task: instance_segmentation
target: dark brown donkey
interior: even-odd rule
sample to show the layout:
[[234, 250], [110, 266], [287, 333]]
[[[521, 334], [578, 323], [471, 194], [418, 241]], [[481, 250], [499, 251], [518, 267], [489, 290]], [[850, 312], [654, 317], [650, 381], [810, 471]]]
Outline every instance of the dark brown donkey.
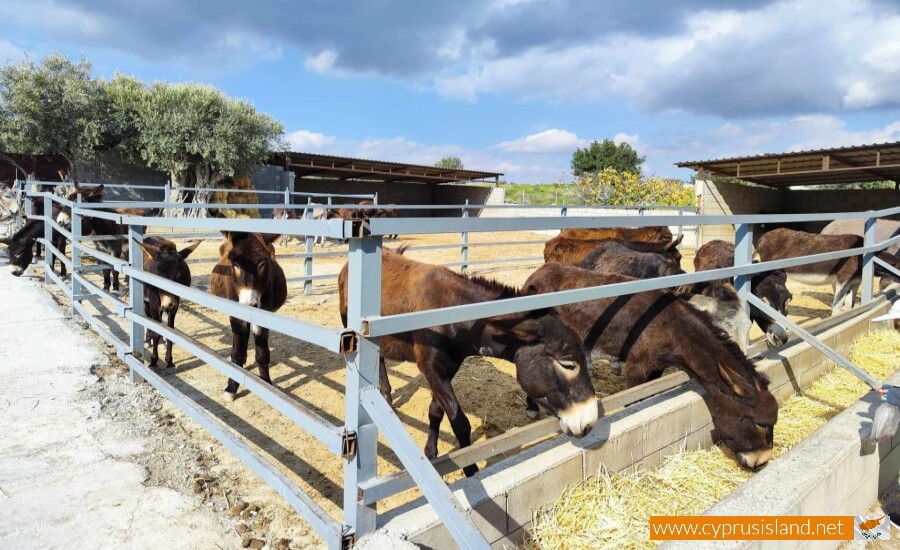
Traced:
[[565, 229], [561, 230], [558, 236], [564, 238], [586, 240], [600, 240], [613, 239], [637, 242], [654, 242], [663, 241], [668, 242], [673, 240], [673, 236], [669, 228], [665, 226], [653, 226], [649, 227], [631, 228], [622, 227], [600, 228], [572, 229]]
[[[646, 246], [651, 243], [623, 243], [616, 241], [602, 241], [585, 259], [581, 267], [594, 271], [647, 279], [676, 275], [685, 273], [679, 262], [667, 254], [671, 249], [641, 252], [633, 249], [637, 244]], [[709, 314], [716, 325], [727, 333], [744, 350], [748, 338], [751, 322], [735, 289], [729, 282], [709, 282], [681, 286], [673, 290], [696, 308]], [[615, 372], [618, 366], [613, 362], [612, 368]]]
[[[763, 466], [771, 457], [778, 404], [768, 389], [768, 380], [757, 372], [735, 343], [712, 324], [708, 316], [698, 312], [673, 293], [660, 290], [572, 304], [556, 308], [563, 320], [579, 334], [586, 348], [626, 361], [626, 379], [631, 387], [659, 377], [668, 366], [683, 370], [704, 388], [704, 397], [714, 423], [713, 438], [733, 450], [743, 466], [753, 469]], [[534, 294], [627, 282], [635, 279], [617, 275], [594, 272], [559, 263], [544, 264], [530, 276], [523, 287], [523, 292]]]
[[[863, 246], [863, 239], [856, 235], [823, 235], [783, 228], [779, 228], [766, 233], [760, 238], [757, 248], [761, 261], [769, 261], [801, 256], [846, 250]], [[851, 308], [855, 303], [856, 291], [862, 280], [862, 263], [859, 256], [853, 256], [846, 258], [826, 261], [786, 268], [788, 278], [807, 284], [816, 285], [830, 284], [834, 291], [832, 314], [838, 314], [842, 300], [846, 298]], [[886, 252], [881, 252], [876, 256], [894, 266], [900, 265], [900, 259]], [[877, 274], [886, 274], [876, 263], [875, 270]]]
[[[783, 269], [754, 274], [751, 279], [751, 292], [756, 296], [784, 315], [787, 315], [787, 307], [792, 299], [792, 295], [786, 286], [787, 276]], [[701, 246], [694, 258], [695, 271], [700, 271], [734, 267], [735, 246], [731, 243], [721, 240], [713, 240]], [[785, 344], [788, 338], [788, 334], [785, 328], [751, 304], [750, 309], [750, 319], [758, 325], [765, 333], [768, 347], [779, 347]]]
[[653, 252], [663, 254], [669, 257], [678, 264], [681, 260], [682, 256], [677, 247], [681, 242], [682, 236], [673, 241], [633, 241], [618, 239], [603, 239], [597, 240], [573, 239], [557, 236], [545, 242], [544, 255], [545, 262], [560, 262], [580, 266], [591, 252], [602, 243], [609, 242], [615, 242], [639, 252]]
[[[128, 231], [127, 226], [119, 224], [111, 220], [90, 216], [82, 216], [81, 221], [82, 236], [98, 235], [104, 236], [125, 235]], [[73, 191], [66, 197], [71, 201], [76, 201], [78, 195], [81, 194], [81, 203], [96, 203], [103, 202], [104, 184], [91, 188], [84, 188], [75, 182]], [[123, 261], [128, 259], [128, 248], [123, 240], [117, 239], [95, 241], [97, 249]], [[119, 272], [111, 269], [103, 269], [103, 289], [109, 291], [111, 286], [114, 291], [120, 291]], [[63, 206], [57, 215], [56, 220], [59, 225], [67, 228], [71, 227], [71, 209], [67, 206]], [[105, 210], [122, 214], [137, 215], [144, 215], [148, 213], [141, 209], [130, 209], [110, 208]], [[64, 253], [65, 243], [64, 239], [60, 250]]]
[[[589, 432], [598, 419], [598, 405], [587, 367], [586, 355], [578, 337], [553, 311], [547, 309], [452, 324], [388, 336], [380, 338], [382, 362], [380, 373], [382, 393], [390, 393], [383, 362], [384, 358], [400, 361], [414, 361], [427, 380], [432, 392], [432, 399], [429, 409], [429, 434], [424, 449], [426, 457], [436, 457], [439, 429], [445, 412], [461, 448], [471, 444], [471, 426], [461, 408], [451, 383], [465, 358], [474, 355], [489, 355], [505, 359], [516, 364], [516, 377], [535, 413], [539, 403], [559, 417], [561, 429], [570, 436], [581, 437]], [[463, 276], [444, 267], [416, 262], [390, 250], [383, 250], [381, 315], [392, 315], [521, 296], [517, 290], [486, 278]], [[339, 277], [340, 313], [345, 326], [347, 318], [347, 288], [348, 266], [344, 265]], [[463, 470], [472, 476], [478, 469], [474, 465]]]
[[[186, 286], [191, 286], [191, 272], [185, 260], [199, 245], [199, 240], [179, 251], [174, 243], [161, 237], [146, 237], [142, 243], [138, 243], [146, 255], [143, 264], [143, 270]], [[144, 294], [145, 314], [150, 318], [162, 324], [162, 314], [165, 313], [167, 326], [174, 329], [175, 318], [180, 305], [180, 297], [151, 285], [145, 285]], [[152, 350], [149, 366], [156, 367], [159, 359], [158, 349], [160, 334], [148, 330], [147, 336], [150, 341]], [[172, 342], [166, 338], [166, 368], [174, 368], [172, 356]]]
[[[281, 235], [235, 232], [222, 232], [225, 240], [219, 248], [220, 258], [213, 270], [210, 281], [210, 291], [216, 296], [268, 311], [276, 311], [286, 302], [287, 288], [285, 274], [275, 257], [273, 242]], [[242, 367], [245, 365], [250, 333], [254, 334], [255, 356], [260, 378], [271, 384], [270, 369], [269, 329], [253, 325], [231, 316], [232, 340], [231, 361]], [[225, 400], [233, 401], [238, 390], [238, 383], [230, 378], [224, 393]]]

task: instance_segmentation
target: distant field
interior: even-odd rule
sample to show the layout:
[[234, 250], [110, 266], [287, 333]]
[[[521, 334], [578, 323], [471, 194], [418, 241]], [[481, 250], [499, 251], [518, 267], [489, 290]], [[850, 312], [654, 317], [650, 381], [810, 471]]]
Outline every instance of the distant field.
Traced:
[[515, 204], [547, 205], [562, 204], [579, 204], [578, 198], [575, 192], [575, 184], [554, 183], [552, 184], [503, 184], [499, 185], [506, 190], [506, 203]]

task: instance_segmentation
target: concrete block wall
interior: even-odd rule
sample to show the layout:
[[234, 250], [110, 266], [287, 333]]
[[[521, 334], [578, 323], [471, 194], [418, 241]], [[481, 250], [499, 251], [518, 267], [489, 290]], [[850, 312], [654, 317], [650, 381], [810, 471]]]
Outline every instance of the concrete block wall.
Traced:
[[[294, 190], [294, 184], [295, 174], [290, 171], [286, 171], [283, 167], [268, 165], [253, 165], [250, 170], [250, 180], [254, 187], [258, 191], [269, 191], [273, 193], [262, 194], [257, 197], [260, 203], [270, 203], [283, 202], [283, 193], [285, 189]], [[260, 217], [271, 217], [272, 213], [272, 209], [260, 209]]]
[[[716, 184], [707, 179], [703, 184], [700, 209], [702, 215], [758, 214], [762, 211], [773, 213], [782, 212], [785, 192], [764, 187], [755, 187], [725, 183]], [[734, 227], [730, 225], [706, 225], [700, 229], [700, 240], [701, 244], [717, 239], [733, 241], [734, 237]]]
[[[109, 188], [104, 191], [104, 197], [108, 200], [155, 201], [162, 200], [164, 193], [163, 189], [169, 178], [169, 174], [142, 166], [123, 162], [119, 157], [111, 152], [99, 152], [93, 160], [77, 161], [78, 180], [85, 182], [112, 184], [126, 184], [159, 186], [160, 190], [128, 189], [121, 189]], [[59, 181], [55, 177], [50, 181]]]
[[[782, 210], [791, 213], [811, 213], [850, 212], [876, 210], [890, 208], [900, 205], [900, 191], [892, 189], [864, 190], [845, 190], [841, 189], [831, 190], [803, 190], [799, 189], [787, 191]], [[812, 222], [804, 225], [806, 231], [819, 232], [829, 222]], [[900, 215], [893, 218], [900, 219]]]

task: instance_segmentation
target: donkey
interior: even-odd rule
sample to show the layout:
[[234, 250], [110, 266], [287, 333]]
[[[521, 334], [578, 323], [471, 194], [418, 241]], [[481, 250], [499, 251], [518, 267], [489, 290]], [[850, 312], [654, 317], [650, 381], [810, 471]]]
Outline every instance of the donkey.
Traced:
[[[768, 232], [760, 238], [757, 250], [762, 261], [769, 261], [801, 256], [846, 250], [863, 246], [863, 239], [856, 235], [826, 235], [810, 233], [783, 228], [779, 228]], [[792, 267], [785, 269], [788, 278], [804, 283], [814, 285], [830, 284], [834, 291], [832, 306], [833, 316], [839, 312], [842, 301], [851, 308], [855, 305], [856, 291], [862, 280], [862, 264], [858, 255], [836, 260], [830, 260]], [[887, 252], [880, 252], [877, 257], [895, 266], [900, 265], [900, 259]], [[875, 272], [893, 277], [886, 273], [876, 264]]]
[[599, 240], [614, 239], [626, 241], [641, 242], [656, 242], [660, 241], [669, 242], [673, 240], [673, 236], [669, 228], [665, 226], [652, 226], [650, 227], [629, 228], [623, 227], [597, 228], [575, 229], [565, 229], [561, 230], [558, 236], [563, 238], [585, 240]]
[[[791, 301], [793, 296], [786, 286], [787, 275], [784, 270], [774, 270], [753, 275], [751, 279], [751, 292], [783, 315], [787, 315], [787, 308]], [[732, 243], [722, 240], [713, 240], [703, 245], [697, 252], [694, 259], [695, 271], [701, 271], [732, 267], [734, 263], [735, 248]], [[767, 346], [771, 348], [784, 346], [788, 339], [788, 334], [785, 328], [751, 304], [750, 311], [750, 320], [755, 323], [765, 332]]]
[[[663, 277], [686, 273], [672, 257], [659, 252], [644, 252], [636, 251], [626, 243], [620, 243], [616, 241], [604, 241], [587, 256], [581, 266], [586, 269], [644, 279]], [[743, 350], [748, 339], [751, 322], [743, 303], [732, 285], [722, 282], [708, 282], [678, 287], [675, 292], [685, 298], [694, 307], [710, 315], [714, 323], [728, 334]], [[616, 370], [615, 362], [612, 369]]]
[[[864, 237], [864, 220], [860, 219], [842, 219], [832, 221], [822, 229], [821, 234], [826, 235], [833, 235], [852, 234], [860, 237]], [[878, 219], [875, 223], [875, 237], [877, 242], [885, 241], [895, 236], [900, 235], [900, 220]], [[896, 255], [900, 252], [900, 242], [886, 249], [887, 252]]]
[[6, 245], [9, 258], [9, 264], [11, 272], [14, 276], [20, 276], [25, 273], [28, 268], [31, 264], [34, 257], [34, 252], [36, 239], [43, 237], [44, 233], [44, 223], [39, 220], [33, 219], [27, 221], [13, 236], [0, 238], [0, 244]]
[[[551, 310], [543, 309], [417, 330], [381, 338], [380, 390], [390, 402], [390, 388], [383, 360], [414, 361], [427, 380], [433, 394], [429, 410], [429, 434], [423, 451], [428, 458], [436, 457], [439, 429], [445, 412], [461, 448], [471, 445], [471, 426], [461, 408], [451, 383], [465, 358], [474, 355], [488, 355], [502, 358], [516, 364], [518, 381], [527, 396], [533, 418], [541, 404], [559, 417], [561, 429], [570, 436], [584, 437], [598, 420], [598, 403], [589, 374], [585, 352], [577, 335]], [[445, 267], [421, 263], [405, 257], [400, 253], [385, 249], [383, 253], [381, 315], [391, 315], [521, 296], [516, 289], [486, 278], [458, 274]], [[347, 326], [348, 268], [346, 263], [338, 276], [340, 312], [343, 323]], [[474, 475], [478, 468], [474, 465], [464, 468], [466, 475]]]
[[574, 239], [558, 236], [546, 241], [544, 249], [544, 258], [547, 263], [555, 261], [580, 266], [588, 255], [599, 245], [606, 242], [614, 242], [639, 252], [652, 252], [665, 255], [673, 260], [676, 264], [680, 264], [682, 256], [677, 247], [681, 242], [682, 236], [673, 241], [631, 241], [619, 239], [604, 239], [596, 240]]
[[[306, 219], [306, 208], [300, 216], [295, 210], [280, 208], [275, 208], [273, 211], [273, 219], [287, 220]], [[291, 240], [296, 240], [303, 243], [303, 237], [296, 235], [290, 235], [284, 234], [281, 239], [281, 246], [287, 246]], [[328, 211], [323, 209], [314, 211], [312, 219], [319, 220], [328, 219]], [[324, 236], [316, 236], [313, 241], [314, 245], [324, 244], [326, 240]], [[308, 208], [314, 208], [314, 206], [322, 206], [312, 202]]]
[[[199, 245], [199, 240], [179, 251], [174, 243], [161, 237], [146, 237], [139, 245], [146, 255], [143, 264], [144, 271], [157, 275], [185, 286], [191, 286], [191, 272], [185, 260]], [[144, 300], [145, 314], [161, 324], [163, 312], [166, 314], [166, 321], [169, 328], [174, 328], [175, 318], [180, 305], [180, 297], [151, 285], [145, 285]], [[159, 359], [158, 349], [160, 334], [148, 330], [148, 338], [151, 344], [152, 350], [149, 366], [156, 367]], [[166, 368], [174, 368], [172, 356], [172, 342], [166, 338]]]
[[[107, 219], [90, 216], [82, 216], [81, 231], [82, 236], [98, 235], [107, 236], [123, 235], [127, 234], [127, 227]], [[82, 203], [96, 203], [103, 202], [104, 184], [91, 188], [83, 188], [76, 180], [73, 191], [67, 197], [69, 201], [75, 201], [80, 193]], [[128, 250], [124, 240], [119, 239], [97, 240], [96, 245], [99, 250], [119, 259], [128, 260]], [[108, 268], [103, 270], [103, 290], [109, 291], [111, 285], [113, 291], [120, 291], [119, 272]], [[56, 217], [57, 223], [65, 227], [71, 227], [71, 209], [67, 206], [62, 206]], [[113, 211], [123, 214], [136, 215], [143, 215], [149, 213], [142, 209], [114, 209]]]
[[[253, 307], [273, 312], [278, 310], [285, 303], [287, 296], [287, 286], [284, 271], [276, 260], [273, 242], [281, 235], [223, 231], [224, 240], [219, 249], [220, 257], [211, 275], [210, 288], [213, 295]], [[270, 362], [269, 329], [250, 324], [238, 318], [231, 317], [232, 340], [231, 361], [243, 368], [246, 360], [250, 332], [254, 334], [255, 356], [260, 378], [271, 384], [269, 369]], [[234, 379], [229, 379], [223, 397], [229, 401], [234, 401], [239, 385]]]
[[[612, 356], [626, 363], [626, 378], [631, 387], [659, 377], [668, 366], [684, 370], [706, 390], [703, 395], [714, 423], [713, 438], [734, 451], [740, 463], [747, 469], [757, 469], [766, 464], [772, 455], [774, 426], [777, 420], [778, 403], [768, 389], [768, 379], [757, 371], [737, 346], [703, 314], [690, 307], [678, 296], [668, 291], [658, 290], [555, 307], [563, 320], [581, 337], [586, 349]], [[627, 282], [635, 279], [618, 275], [599, 273], [560, 263], [550, 263], [538, 268], [524, 283], [523, 293], [535, 294]]]

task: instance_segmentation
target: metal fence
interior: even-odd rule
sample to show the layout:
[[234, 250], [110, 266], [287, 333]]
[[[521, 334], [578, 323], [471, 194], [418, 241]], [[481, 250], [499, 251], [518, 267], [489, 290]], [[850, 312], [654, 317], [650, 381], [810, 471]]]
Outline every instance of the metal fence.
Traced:
[[[697, 216], [691, 221], [701, 224], [737, 224], [735, 266], [728, 268], [622, 283], [386, 316], [380, 314], [383, 239], [388, 235], [528, 231], [602, 227], [678, 225], [685, 219], [679, 216], [565, 216], [524, 218], [513, 217], [481, 218], [467, 216], [477, 205], [406, 206], [406, 211], [457, 208], [462, 215], [455, 218], [408, 217], [362, 220], [312, 220], [157, 218], [108, 212], [111, 207], [134, 206], [172, 210], [186, 205], [164, 203], [84, 203], [69, 201], [51, 193], [26, 191], [28, 201], [43, 201], [44, 220], [45, 282], [57, 284], [71, 299], [73, 309], [116, 349], [117, 355], [128, 365], [133, 380], [149, 382], [218, 440], [290, 503], [333, 549], [344, 548], [377, 526], [376, 503], [416, 485], [462, 548], [489, 548], [441, 475], [512, 450], [558, 431], [558, 423], [548, 419], [428, 461], [378, 389], [379, 338], [412, 330], [724, 278], [735, 277], [739, 294], [858, 376], [861, 372], [811, 335], [750, 294], [750, 277], [755, 273], [859, 255], [863, 258], [862, 306], [872, 301], [875, 253], [900, 242], [900, 236], [876, 244], [875, 219], [900, 213], [900, 207], [876, 212], [783, 215]], [[148, 225], [196, 231], [243, 231], [348, 240], [348, 328], [333, 329], [222, 299], [144, 272], [140, 243]], [[324, 444], [344, 467], [343, 516], [335, 519], [269, 461], [205, 409], [145, 364], [144, 330], [155, 331], [242, 385]], [[247, 370], [230, 362], [187, 334], [149, 319], [143, 311], [143, 284], [153, 285], [194, 303], [343, 355], [346, 367], [344, 424], [335, 424]], [[862, 248], [752, 264], [752, 227], [758, 223], [819, 221], [865, 217], [865, 240]], [[104, 218], [128, 227], [128, 260], [113, 257], [92, 246], [99, 240], [121, 236], [82, 236], [81, 223], [89, 217]], [[127, 301], [104, 291], [84, 276], [97, 267], [83, 265], [83, 257], [91, 257], [132, 278]], [[83, 306], [85, 301], [101, 302], [128, 323], [128, 341], [119, 338]], [[379, 477], [375, 467], [379, 432], [404, 466], [404, 471]], [[71, 227], [61, 227], [50, 215], [55, 204], [71, 208]], [[72, 272], [69, 284], [50, 269], [51, 256], [60, 259]], [[56, 230], [71, 244], [71, 259], [53, 246], [51, 237]], [[616, 397], [604, 399], [607, 411]], [[199, 205], [222, 208], [233, 205]]]

